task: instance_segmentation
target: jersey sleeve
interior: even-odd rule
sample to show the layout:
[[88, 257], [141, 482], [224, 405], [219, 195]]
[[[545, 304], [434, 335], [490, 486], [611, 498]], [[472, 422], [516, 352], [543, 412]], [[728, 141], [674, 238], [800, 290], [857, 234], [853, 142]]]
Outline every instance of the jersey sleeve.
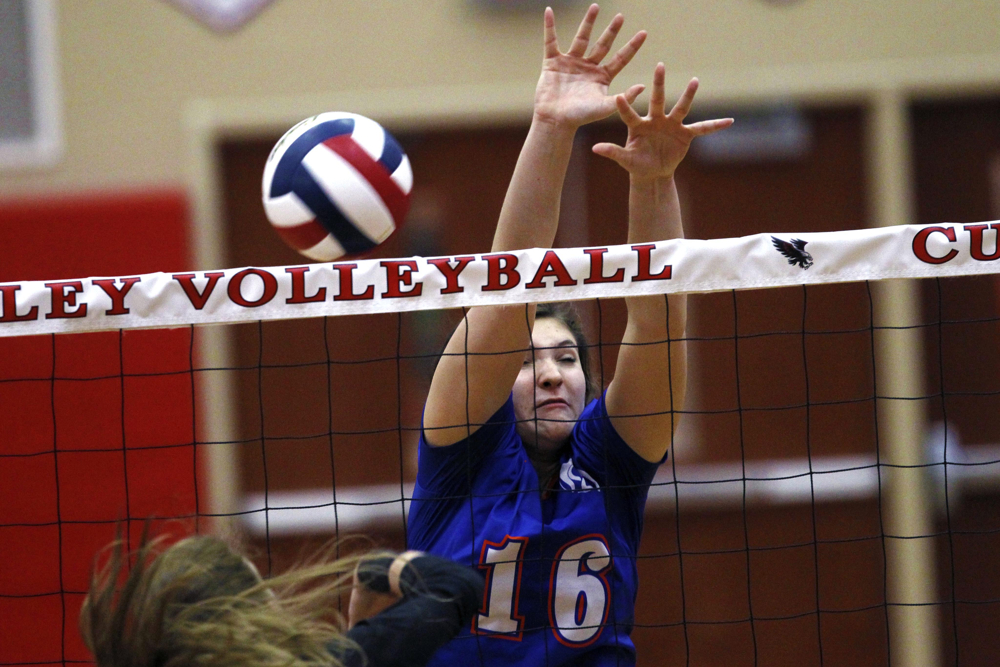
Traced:
[[472, 433], [469, 437], [451, 445], [435, 447], [428, 444], [422, 431], [419, 439], [417, 485], [422, 492], [435, 497], [452, 497], [466, 495], [470, 492], [470, 482], [478, 475], [487, 459], [499, 450], [514, 446], [516, 437], [513, 399], [509, 397], [503, 406], [485, 423]]
[[658, 468], [668, 457], [668, 451], [660, 461], [650, 463], [634, 451], [616, 431], [607, 412], [606, 393], [590, 403], [583, 411], [573, 432], [574, 452], [578, 464], [582, 466], [595, 477], [602, 486], [648, 486], [652, 481]]
[[618, 528], [627, 530], [637, 544], [642, 529], [642, 519], [649, 487], [659, 467], [666, 459], [669, 452], [659, 462], [649, 462], [634, 451], [616, 431], [607, 413], [605, 401], [606, 393], [585, 407], [572, 434], [573, 458], [575, 465], [592, 475], [601, 487], [609, 491], [608, 497], [613, 506], [613, 515], [617, 517]]
[[[400, 586], [404, 593], [403, 599], [374, 617], [358, 622], [346, 635], [359, 649], [331, 646], [331, 651], [347, 667], [423, 667], [436, 651], [470, 623], [482, 599], [484, 586], [483, 578], [472, 570], [442, 558], [426, 555], [410, 561], [401, 574]], [[382, 569], [367, 583], [375, 589], [388, 588], [388, 584], [380, 586], [380, 582], [387, 579], [384, 573], [392, 559], [386, 559], [387, 563], [375, 562], [371, 566]]]

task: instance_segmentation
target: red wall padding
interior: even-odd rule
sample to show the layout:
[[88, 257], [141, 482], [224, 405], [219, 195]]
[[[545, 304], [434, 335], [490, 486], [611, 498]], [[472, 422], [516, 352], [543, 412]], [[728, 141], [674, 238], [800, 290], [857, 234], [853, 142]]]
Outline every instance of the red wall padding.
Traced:
[[[119, 526], [127, 529], [134, 541], [147, 517], [178, 519], [181, 527], [207, 505], [195, 452], [191, 333], [190, 329], [0, 338], [0, 665], [76, 662], [90, 659], [77, 633], [77, 617], [95, 552], [113, 539]], [[191, 250], [187, 204], [181, 192], [164, 192], [21, 201], [0, 203], [0, 282], [111, 276], [191, 269]]]

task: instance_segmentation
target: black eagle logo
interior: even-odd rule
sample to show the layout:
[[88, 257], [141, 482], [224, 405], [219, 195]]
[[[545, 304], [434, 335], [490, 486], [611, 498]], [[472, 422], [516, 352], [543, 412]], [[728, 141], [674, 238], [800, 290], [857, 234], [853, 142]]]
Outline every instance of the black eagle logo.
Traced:
[[799, 239], [793, 239], [789, 242], [773, 236], [771, 238], [774, 246], [782, 255], [786, 257], [790, 265], [797, 265], [804, 269], [808, 269], [813, 265], [814, 261], [810, 253], [805, 250], [806, 241]]

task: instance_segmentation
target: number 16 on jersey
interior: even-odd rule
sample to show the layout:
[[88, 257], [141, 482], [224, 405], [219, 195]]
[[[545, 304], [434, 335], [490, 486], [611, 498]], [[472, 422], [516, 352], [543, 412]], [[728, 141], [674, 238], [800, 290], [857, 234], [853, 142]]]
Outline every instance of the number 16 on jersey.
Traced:
[[[558, 549], [554, 558], [548, 583], [547, 614], [555, 638], [564, 645], [578, 647], [589, 645], [598, 638], [607, 620], [610, 603], [610, 589], [606, 576], [613, 564], [604, 535], [591, 534], [574, 539]], [[486, 571], [486, 590], [483, 608], [473, 621], [472, 633], [521, 641], [526, 617], [520, 611], [524, 552], [529, 538], [506, 536], [499, 542], [484, 541], [478, 566]]]

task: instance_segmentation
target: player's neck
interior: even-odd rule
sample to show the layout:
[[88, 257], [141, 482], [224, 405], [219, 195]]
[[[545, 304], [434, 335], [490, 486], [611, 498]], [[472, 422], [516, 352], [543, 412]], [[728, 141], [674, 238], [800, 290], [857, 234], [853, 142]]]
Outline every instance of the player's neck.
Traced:
[[558, 472], [560, 468], [560, 459], [556, 457], [552, 459], [540, 459], [529, 455], [529, 458], [538, 476], [539, 482], [539, 489], [547, 489], [551, 480]]

